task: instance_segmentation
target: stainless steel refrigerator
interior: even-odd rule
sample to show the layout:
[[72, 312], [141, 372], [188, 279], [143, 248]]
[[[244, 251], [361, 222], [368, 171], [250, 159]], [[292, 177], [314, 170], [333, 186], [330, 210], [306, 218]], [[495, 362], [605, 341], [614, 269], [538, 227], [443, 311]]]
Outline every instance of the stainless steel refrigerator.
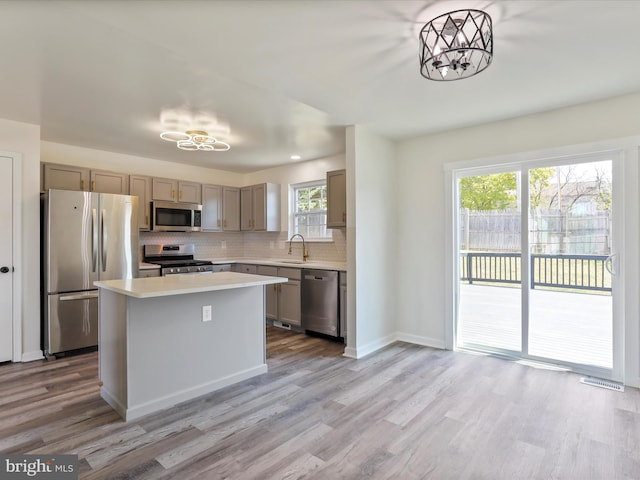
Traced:
[[43, 296], [43, 339], [45, 354], [48, 355], [98, 345], [98, 293], [93, 281], [116, 279], [135, 278], [138, 272], [138, 234], [137, 207], [138, 197], [134, 196], [61, 190], [50, 190], [42, 196]]

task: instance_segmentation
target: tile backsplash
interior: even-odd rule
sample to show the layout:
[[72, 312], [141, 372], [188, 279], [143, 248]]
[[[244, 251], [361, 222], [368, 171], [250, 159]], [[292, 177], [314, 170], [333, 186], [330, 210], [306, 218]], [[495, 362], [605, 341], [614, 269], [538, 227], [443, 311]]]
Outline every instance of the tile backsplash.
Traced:
[[[139, 239], [141, 260], [143, 256], [142, 248], [146, 244], [176, 244], [193, 243], [195, 247], [195, 257], [199, 259], [229, 259], [240, 258], [279, 259], [302, 258], [302, 247], [301, 242], [293, 242], [292, 256], [288, 256], [288, 232], [253, 232], [233, 233], [229, 232], [211, 233], [180, 233], [140, 232]], [[340, 229], [333, 229], [333, 242], [314, 242], [306, 243], [310, 261], [346, 262], [346, 239], [345, 232]]]

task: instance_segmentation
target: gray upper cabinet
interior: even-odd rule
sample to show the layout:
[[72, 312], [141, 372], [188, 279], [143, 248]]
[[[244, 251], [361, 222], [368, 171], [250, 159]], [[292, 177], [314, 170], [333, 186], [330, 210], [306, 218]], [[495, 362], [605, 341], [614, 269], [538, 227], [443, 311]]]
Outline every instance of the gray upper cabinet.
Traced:
[[280, 231], [280, 184], [265, 183], [247, 187], [241, 188], [241, 230], [246, 231]]
[[202, 214], [202, 231], [220, 231], [224, 228], [222, 227], [223, 213], [223, 187], [218, 185], [206, 185], [202, 185], [202, 203], [203, 207]]
[[202, 202], [201, 189], [201, 184], [193, 182], [189, 182], [163, 178], [154, 177], [152, 190], [153, 200], [175, 202], [194, 203], [199, 204]]
[[146, 230], [150, 229], [150, 201], [152, 197], [151, 193], [152, 185], [152, 177], [132, 175], [129, 178], [129, 190], [131, 195], [135, 195], [139, 197], [138, 206], [138, 219], [139, 229]]
[[129, 194], [130, 187], [129, 184], [129, 175], [125, 174], [105, 171], [91, 170], [90, 172], [91, 186], [91, 191], [103, 193], [122, 194]]
[[88, 191], [90, 187], [89, 183], [90, 175], [90, 170], [86, 168], [64, 165], [45, 163], [43, 167], [43, 191], [50, 189], [55, 189], [84, 191]]
[[180, 202], [200, 204], [202, 203], [201, 184], [193, 182], [178, 181], [178, 201]]
[[346, 170], [340, 170], [327, 172], [327, 228], [335, 228], [346, 227]]
[[240, 189], [233, 187], [223, 187], [223, 209], [222, 226], [224, 231], [240, 231]]
[[172, 202], [177, 200], [178, 181], [177, 180], [154, 177], [152, 180], [152, 199], [158, 201], [168, 201]]

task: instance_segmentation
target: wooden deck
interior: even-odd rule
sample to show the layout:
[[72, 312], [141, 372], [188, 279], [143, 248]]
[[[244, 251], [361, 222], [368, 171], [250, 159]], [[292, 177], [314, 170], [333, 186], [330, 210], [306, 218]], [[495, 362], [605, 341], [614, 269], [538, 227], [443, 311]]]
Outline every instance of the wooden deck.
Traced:
[[[605, 368], [612, 368], [612, 296], [551, 291], [535, 289], [530, 292], [530, 319], [529, 354], [550, 359]], [[459, 346], [474, 344], [515, 351], [521, 351], [521, 290], [517, 288], [460, 284], [460, 297], [459, 324], [457, 338]]]

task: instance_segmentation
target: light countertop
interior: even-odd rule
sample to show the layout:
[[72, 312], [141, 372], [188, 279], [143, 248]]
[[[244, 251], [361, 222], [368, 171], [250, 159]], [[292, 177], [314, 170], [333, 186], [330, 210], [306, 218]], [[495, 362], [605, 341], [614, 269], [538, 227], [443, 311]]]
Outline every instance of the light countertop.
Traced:
[[312, 260], [304, 262], [295, 257], [290, 260], [286, 259], [267, 259], [245, 258], [223, 259], [207, 258], [203, 259], [211, 261], [215, 264], [230, 264], [239, 263], [255, 265], [261, 265], [292, 268], [306, 268], [326, 270], [346, 271], [347, 269], [346, 263], [342, 262], [334, 262], [314, 261]]
[[246, 274], [234, 272], [219, 272], [214, 274], [180, 274], [161, 277], [141, 278], [118, 280], [99, 281], [94, 283], [97, 287], [136, 298], [147, 298], [195, 293], [265, 285], [279, 283], [286, 283], [286, 278]]

